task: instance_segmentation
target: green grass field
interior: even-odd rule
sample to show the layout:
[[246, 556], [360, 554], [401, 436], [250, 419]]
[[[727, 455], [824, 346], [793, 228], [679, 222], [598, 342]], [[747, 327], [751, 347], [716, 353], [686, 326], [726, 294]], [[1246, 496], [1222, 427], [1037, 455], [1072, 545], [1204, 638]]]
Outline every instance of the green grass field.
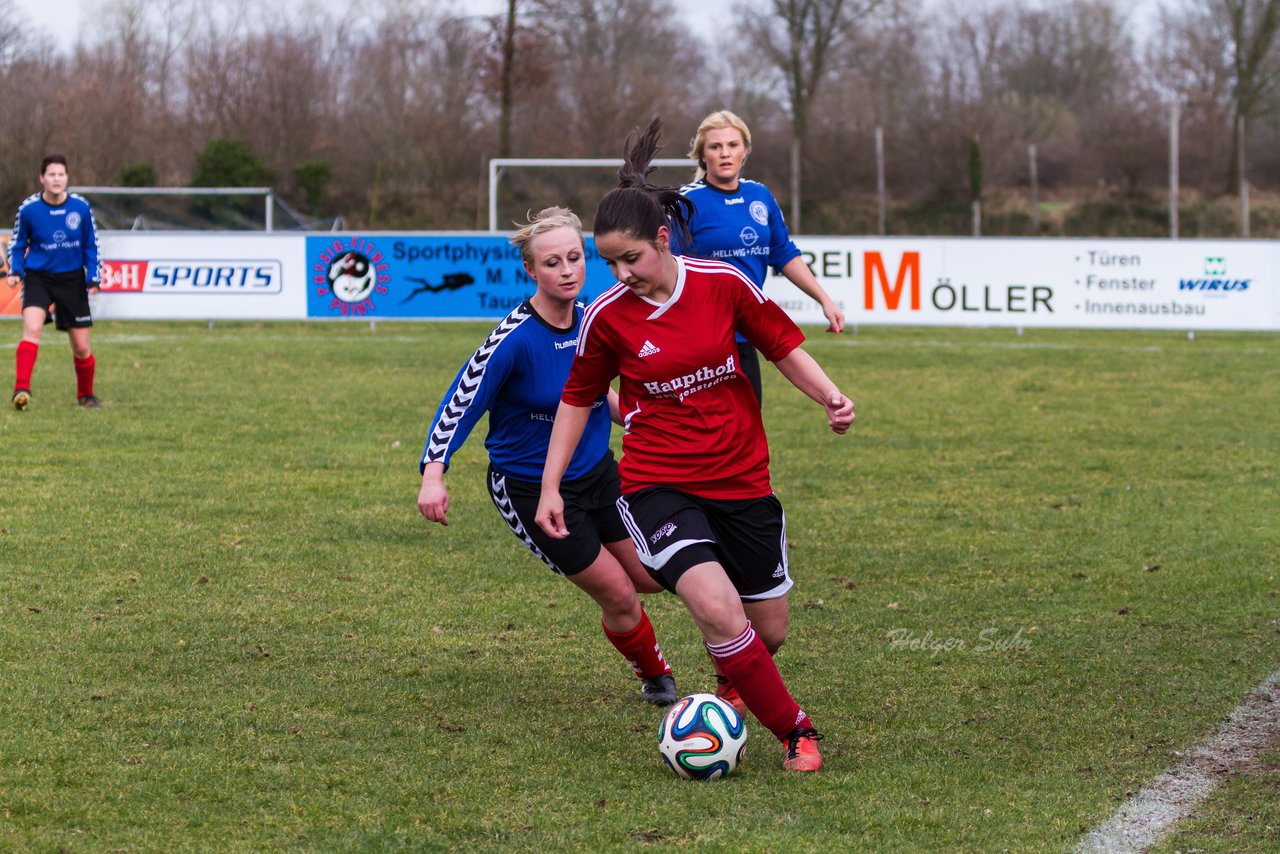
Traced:
[[[518, 546], [486, 498], [480, 434], [454, 460], [450, 527], [432, 526], [416, 514], [417, 458], [437, 398], [490, 324], [206, 324], [101, 322], [94, 330], [102, 411], [78, 410], [65, 335], [45, 338], [28, 412], [0, 411], [6, 482], [0, 544], [0, 851], [591, 851], [690, 848], [707, 851], [1064, 851], [1187, 748], [1213, 733], [1246, 692], [1280, 667], [1280, 496], [1280, 338], [1266, 334], [972, 330], [869, 329], [835, 338], [814, 330], [808, 348], [858, 403], [859, 421], [846, 438], [831, 435], [819, 410], [770, 370], [765, 385], [775, 488], [787, 507], [793, 576], [791, 637], [778, 662], [794, 693], [825, 733], [826, 769], [810, 777], [781, 772], [781, 749], [757, 724], [740, 771], [720, 784], [680, 782], [662, 767], [655, 748], [658, 712], [638, 702], [638, 683], [601, 635], [595, 606]], [[1275, 754], [1167, 847], [1259, 850], [1276, 846]], [[669, 595], [645, 598], [665, 651], [686, 693], [713, 686], [709, 664], [684, 608]], [[18, 324], [5, 324], [0, 373], [9, 383]]]

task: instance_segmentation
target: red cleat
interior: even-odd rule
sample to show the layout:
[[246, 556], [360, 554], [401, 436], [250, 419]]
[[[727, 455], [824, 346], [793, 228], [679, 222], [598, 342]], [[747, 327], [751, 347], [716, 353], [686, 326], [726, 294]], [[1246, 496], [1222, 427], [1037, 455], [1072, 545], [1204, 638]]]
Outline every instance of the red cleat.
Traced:
[[716, 674], [717, 687], [715, 693], [716, 697], [728, 703], [745, 719], [748, 711], [745, 703], [731, 681], [722, 675]]
[[787, 749], [786, 756], [782, 768], [789, 771], [810, 772], [818, 771], [822, 766], [823, 762], [817, 742], [824, 737], [813, 728], [797, 728], [790, 733], [785, 740]]

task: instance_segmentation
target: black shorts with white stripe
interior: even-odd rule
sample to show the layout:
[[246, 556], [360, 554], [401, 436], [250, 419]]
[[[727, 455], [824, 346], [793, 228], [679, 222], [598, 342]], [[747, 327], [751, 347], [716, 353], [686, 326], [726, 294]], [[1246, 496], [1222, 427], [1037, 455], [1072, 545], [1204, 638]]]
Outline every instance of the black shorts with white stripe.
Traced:
[[597, 559], [603, 544], [627, 540], [628, 534], [619, 517], [616, 501], [620, 493], [617, 464], [610, 451], [590, 472], [581, 478], [561, 483], [565, 523], [570, 533], [566, 539], [554, 539], [545, 534], [535, 521], [541, 490], [540, 484], [513, 479], [489, 467], [488, 478], [490, 497], [513, 533], [540, 559], [559, 575], [572, 576], [586, 569]]
[[664, 587], [674, 592], [681, 576], [693, 566], [712, 561], [720, 563], [744, 602], [783, 597], [793, 584], [788, 567], [786, 543], [785, 514], [778, 498], [773, 494], [759, 499], [721, 500], [698, 497], [670, 487], [648, 487], [619, 498], [619, 510], [637, 548], [641, 562]]

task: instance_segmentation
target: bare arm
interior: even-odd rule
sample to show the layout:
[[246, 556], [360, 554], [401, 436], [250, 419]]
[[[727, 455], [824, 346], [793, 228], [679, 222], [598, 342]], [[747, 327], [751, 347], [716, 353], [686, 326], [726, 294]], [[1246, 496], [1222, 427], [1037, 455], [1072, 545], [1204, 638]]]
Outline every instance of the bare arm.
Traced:
[[781, 268], [781, 273], [799, 289], [819, 304], [829, 324], [827, 332], [840, 333], [844, 327], [844, 317], [843, 313], [815, 277], [801, 256], [797, 256]]
[[610, 388], [608, 395], [608, 403], [611, 421], [618, 426], [624, 426], [620, 410], [619, 396], [613, 388]]
[[798, 347], [785, 357], [775, 362], [776, 367], [794, 386], [824, 407], [830, 428], [839, 435], [846, 432], [855, 420], [854, 403], [842, 394], [816, 361], [802, 349]]
[[541, 495], [535, 521], [550, 536], [559, 540], [567, 537], [569, 532], [564, 523], [563, 502], [560, 493], [561, 481], [589, 419], [591, 408], [570, 405], [562, 401], [557, 410], [545, 462], [541, 487]]

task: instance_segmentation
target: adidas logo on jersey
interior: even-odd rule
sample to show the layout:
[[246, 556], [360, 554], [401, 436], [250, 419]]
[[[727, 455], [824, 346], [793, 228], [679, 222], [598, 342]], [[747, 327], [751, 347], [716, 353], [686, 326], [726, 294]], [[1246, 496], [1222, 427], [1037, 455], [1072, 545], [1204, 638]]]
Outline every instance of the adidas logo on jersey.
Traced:
[[646, 339], [642, 347], [638, 353], [638, 358], [646, 358], [657, 353], [661, 352], [659, 348]]

